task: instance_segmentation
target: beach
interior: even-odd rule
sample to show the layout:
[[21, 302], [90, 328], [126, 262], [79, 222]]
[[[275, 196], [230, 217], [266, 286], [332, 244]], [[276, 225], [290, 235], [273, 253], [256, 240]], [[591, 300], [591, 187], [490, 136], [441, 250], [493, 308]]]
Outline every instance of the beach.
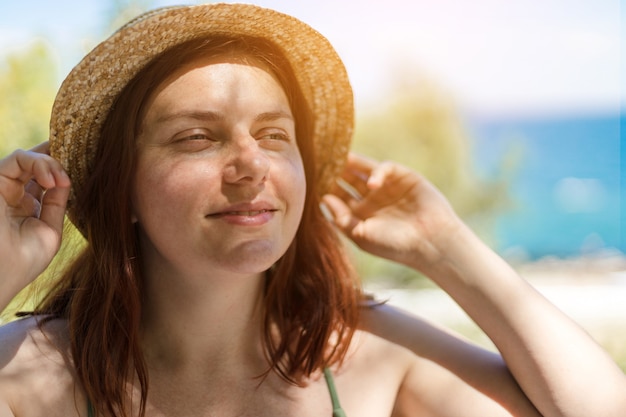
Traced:
[[[566, 314], [578, 323], [599, 343], [610, 353], [623, 369], [626, 369], [626, 287], [626, 256], [618, 252], [607, 252], [593, 256], [564, 259], [548, 257], [532, 262], [514, 266], [521, 276]], [[367, 286], [366, 290], [373, 292], [376, 296], [436, 324], [453, 330], [485, 347], [493, 349], [491, 342], [458, 305], [444, 292], [437, 288], [416, 289], [396, 288], [388, 288], [374, 283]]]

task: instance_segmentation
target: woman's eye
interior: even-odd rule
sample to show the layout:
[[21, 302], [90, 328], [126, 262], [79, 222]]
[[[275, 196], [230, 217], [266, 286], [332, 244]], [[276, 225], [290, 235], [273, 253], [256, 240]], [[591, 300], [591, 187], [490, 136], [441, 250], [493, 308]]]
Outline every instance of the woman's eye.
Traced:
[[197, 131], [192, 131], [190, 132], [183, 132], [174, 137], [172, 142], [177, 143], [195, 142], [212, 141], [214, 140], [211, 135], [207, 132]]
[[270, 150], [279, 151], [283, 151], [291, 148], [295, 143], [292, 139], [292, 137], [289, 132], [282, 129], [266, 129], [266, 130], [259, 132], [257, 136], [256, 136], [260, 146], [266, 149]]
[[290, 141], [290, 139], [288, 135], [284, 133], [272, 132], [273, 133], [268, 133], [261, 136], [261, 139], [273, 140], [286, 141]]
[[193, 141], [200, 140], [210, 140], [208, 136], [204, 134], [192, 134], [194, 135], [187, 136], [181, 139], [184, 140], [189, 140]]
[[187, 151], [198, 151], [211, 148], [211, 149], [215, 146], [216, 139], [211, 132], [205, 131], [201, 129], [196, 130], [183, 131], [173, 137], [170, 143], [177, 149]]

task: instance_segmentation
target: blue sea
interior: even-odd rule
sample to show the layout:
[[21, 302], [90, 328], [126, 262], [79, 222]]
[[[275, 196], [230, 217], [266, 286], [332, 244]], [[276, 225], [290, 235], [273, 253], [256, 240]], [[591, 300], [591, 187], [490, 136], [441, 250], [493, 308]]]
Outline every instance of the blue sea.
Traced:
[[[626, 126], [626, 115], [622, 114], [545, 117], [507, 118], [471, 122], [475, 166], [480, 175], [488, 179], [509, 172], [508, 190], [512, 204], [497, 215], [495, 235], [496, 247], [502, 253], [522, 253], [526, 258], [535, 259], [547, 256], [568, 257], [590, 254], [605, 250], [618, 250], [626, 254], [626, 219], [622, 202], [626, 203], [626, 168], [626, 139], [620, 134]], [[507, 172], [500, 168], [506, 159], [515, 161]]]

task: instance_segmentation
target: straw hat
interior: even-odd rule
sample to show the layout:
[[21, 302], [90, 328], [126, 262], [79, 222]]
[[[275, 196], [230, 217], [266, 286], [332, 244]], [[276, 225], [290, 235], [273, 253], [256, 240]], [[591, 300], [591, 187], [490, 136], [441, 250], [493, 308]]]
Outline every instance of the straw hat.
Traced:
[[319, 193], [325, 193], [339, 173], [348, 152], [353, 126], [353, 104], [352, 91], [343, 63], [326, 38], [306, 24], [290, 16], [257, 6], [241, 4], [209, 4], [193, 6], [163, 8], [146, 13], [129, 22], [91, 51], [70, 73], [60, 87], [52, 111], [50, 126], [50, 147], [52, 156], [60, 161], [70, 176], [73, 185], [68, 210], [72, 219], [73, 195], [81, 189], [92, 168], [102, 126], [114, 101], [129, 81], [156, 56], [174, 46], [193, 39], [215, 35], [230, 36], [242, 35], [267, 39], [280, 48], [290, 63], [314, 117], [314, 140], [318, 163], [316, 179]]

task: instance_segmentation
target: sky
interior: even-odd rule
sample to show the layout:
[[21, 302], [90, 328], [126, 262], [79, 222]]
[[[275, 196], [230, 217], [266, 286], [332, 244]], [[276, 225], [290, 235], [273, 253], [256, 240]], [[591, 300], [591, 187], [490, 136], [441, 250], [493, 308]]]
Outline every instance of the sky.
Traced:
[[[400, 68], [404, 74], [432, 80], [456, 99], [460, 107], [474, 113], [487, 115], [528, 113], [617, 112], [626, 102], [626, 83], [620, 70], [620, 56], [625, 50], [619, 39], [626, 39], [626, 31], [620, 24], [626, 15], [626, 6], [620, 5], [621, 0], [383, 0], [257, 0], [256, 4], [291, 14], [310, 24], [329, 39], [343, 59], [354, 87], [357, 109], [373, 106], [393, 82], [395, 73]], [[0, 55], [18, 50], [37, 36], [45, 37], [57, 50], [63, 77], [91, 45], [102, 39], [112, 0], [0, 0]], [[180, 2], [168, 0], [155, 0], [154, 5], [172, 5]]]

